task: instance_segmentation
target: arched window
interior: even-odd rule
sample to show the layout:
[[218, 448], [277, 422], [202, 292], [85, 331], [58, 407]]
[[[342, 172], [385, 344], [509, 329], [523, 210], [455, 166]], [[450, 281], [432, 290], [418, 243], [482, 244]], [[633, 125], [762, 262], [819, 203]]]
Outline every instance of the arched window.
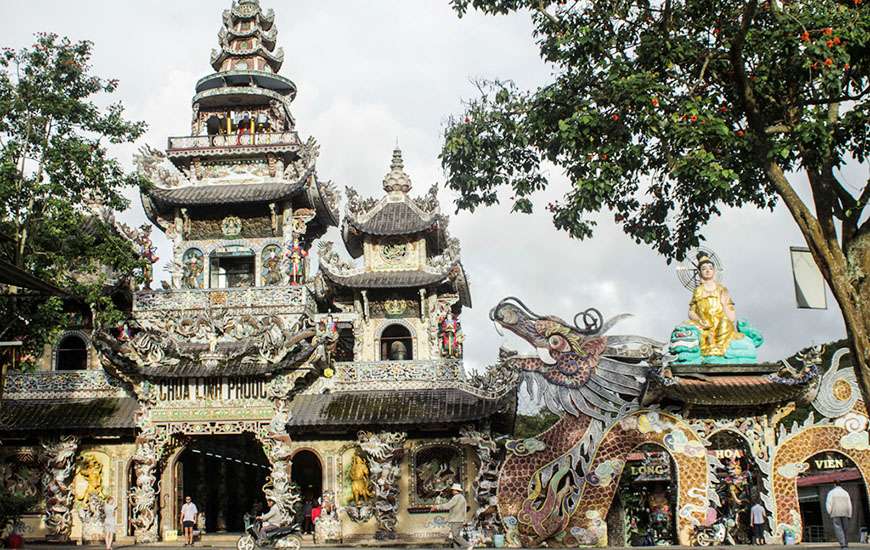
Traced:
[[381, 334], [380, 344], [381, 354], [381, 360], [410, 360], [414, 358], [412, 337], [409, 329], [400, 324], [392, 324], [385, 328]]
[[64, 371], [75, 370], [85, 370], [87, 367], [87, 361], [88, 355], [86, 342], [81, 336], [74, 334], [70, 334], [63, 337], [59, 342], [56, 353], [56, 370]]

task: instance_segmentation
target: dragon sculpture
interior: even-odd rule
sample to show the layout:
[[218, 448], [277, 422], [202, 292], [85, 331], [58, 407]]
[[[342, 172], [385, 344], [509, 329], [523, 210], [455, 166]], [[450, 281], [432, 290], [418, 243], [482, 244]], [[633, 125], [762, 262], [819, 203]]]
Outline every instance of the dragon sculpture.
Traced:
[[[705, 478], [707, 470], [702, 444], [674, 418], [661, 411], [637, 411], [651, 362], [661, 354], [664, 344], [638, 336], [605, 336], [606, 332], [626, 314], [607, 321], [594, 308], [578, 313], [572, 325], [557, 317], [536, 315], [516, 298], [506, 298], [490, 311], [490, 317], [497, 325], [521, 337], [536, 349], [537, 356], [522, 356], [512, 351], [500, 350], [501, 367], [518, 374], [518, 383], [525, 384], [526, 390], [561, 418], [550, 428], [534, 438], [506, 443], [508, 454], [499, 476], [498, 499], [499, 513], [507, 529], [508, 541], [511, 545], [537, 546], [545, 543], [568, 546], [605, 544], [607, 536], [605, 518], [628, 452], [647, 442], [661, 443], [665, 436], [680, 440], [680, 452], [688, 448], [697, 455], [699, 444], [702, 456], [691, 458], [693, 470]], [[706, 508], [707, 496], [700, 487], [687, 487], [681, 503], [685, 519], [694, 521]]]

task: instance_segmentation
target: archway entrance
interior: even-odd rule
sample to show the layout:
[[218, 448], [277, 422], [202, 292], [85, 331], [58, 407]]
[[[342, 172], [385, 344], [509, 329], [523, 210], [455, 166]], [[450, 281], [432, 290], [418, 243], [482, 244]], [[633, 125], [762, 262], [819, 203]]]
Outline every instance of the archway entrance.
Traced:
[[866, 487], [860, 472], [851, 459], [837, 452], [827, 451], [813, 456], [806, 461], [808, 468], [799, 475], [797, 482], [798, 498], [803, 529], [803, 542], [831, 542], [836, 540], [830, 518], [824, 510], [828, 492], [833, 489], [836, 481], [848, 492], [852, 500], [853, 512], [847, 537], [850, 542], [858, 541], [860, 529], [870, 517]]
[[612, 543], [616, 543], [621, 535], [623, 544], [631, 546], [646, 546], [676, 544], [676, 522], [675, 515], [677, 495], [676, 468], [669, 453], [657, 445], [646, 444], [629, 454], [620, 480], [617, 496], [608, 514], [608, 524], [615, 528], [616, 536]]
[[725, 518], [726, 528], [731, 540], [738, 544], [751, 544], [750, 509], [757, 497], [760, 475], [745, 438], [731, 431], [723, 430], [710, 435], [710, 445], [707, 451], [710, 456], [718, 462], [715, 472], [714, 486], [720, 502], [716, 509], [719, 518]]
[[299, 493], [302, 497], [300, 510], [299, 508], [296, 519], [304, 529], [304, 516], [302, 511], [308, 501], [312, 506], [316, 506], [322, 495], [322, 466], [318, 457], [314, 452], [307, 450], [301, 450], [292, 456], [291, 480], [299, 489]]
[[265, 501], [262, 489], [270, 472], [270, 466], [259, 442], [249, 433], [239, 435], [227, 435], [195, 437], [179, 456], [175, 464], [175, 497], [178, 511], [185, 496], [190, 496], [201, 514], [198, 527], [207, 533], [222, 532], [241, 532], [244, 528], [243, 515], [258, 508], [265, 509]]

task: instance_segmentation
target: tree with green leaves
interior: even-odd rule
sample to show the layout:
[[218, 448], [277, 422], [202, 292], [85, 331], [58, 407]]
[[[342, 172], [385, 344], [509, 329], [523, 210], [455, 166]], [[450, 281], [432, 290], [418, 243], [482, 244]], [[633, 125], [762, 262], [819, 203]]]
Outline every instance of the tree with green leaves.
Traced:
[[0, 289], [0, 333], [5, 339], [24, 338], [25, 351], [36, 357], [54, 330], [69, 322], [70, 302], [77, 304], [72, 310], [82, 324], [118, 321], [121, 317], [109, 290], [144, 267], [133, 244], [114, 229], [110, 212], [124, 210], [128, 204], [121, 189], [140, 184], [139, 177], [129, 173], [107, 152], [107, 145], [132, 142], [144, 133], [145, 123], [126, 121], [121, 103], [100, 107], [95, 103], [116, 90], [118, 82], [90, 75], [91, 42], [73, 42], [52, 34], [38, 34], [34, 46], [17, 51], [7, 48], [0, 51], [0, 235], [0, 254], [5, 261], [65, 290], [73, 299], [65, 305], [59, 297], [45, 299], [11, 286]]
[[[500, 187], [509, 189], [514, 212], [532, 212], [533, 194], [549, 185], [542, 163], [552, 163], [565, 172], [571, 185], [564, 197], [547, 205], [556, 227], [579, 239], [591, 237], [595, 224], [590, 214], [608, 208], [627, 234], [672, 259], [681, 259], [700, 242], [704, 225], [724, 207], [753, 206], [770, 209], [781, 200], [801, 231], [842, 312], [863, 396], [870, 403], [870, 230], [866, 208], [870, 194], [867, 180], [870, 11], [862, 0], [450, 0], [460, 17], [471, 8], [490, 14], [529, 12], [542, 59], [552, 68], [552, 80], [535, 90], [522, 90], [508, 81], [481, 83], [481, 96], [468, 101], [464, 115], [448, 120], [441, 158], [449, 187], [458, 192], [457, 208], [468, 210], [498, 202]], [[849, 182], [843, 169], [847, 163], [857, 164], [865, 176]]]

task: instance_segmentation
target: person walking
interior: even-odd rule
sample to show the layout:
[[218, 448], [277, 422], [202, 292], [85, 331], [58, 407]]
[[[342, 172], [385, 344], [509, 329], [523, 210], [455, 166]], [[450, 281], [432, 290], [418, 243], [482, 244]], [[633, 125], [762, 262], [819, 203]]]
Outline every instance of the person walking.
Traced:
[[189, 495], [185, 497], [185, 502], [181, 508], [180, 514], [180, 518], [183, 528], [183, 533], [185, 540], [185, 546], [193, 546], [193, 529], [196, 524], [198, 510], [196, 506]]
[[848, 548], [848, 532], [849, 520], [852, 515], [852, 505], [851, 498], [848, 493], [840, 485], [840, 481], [835, 481], [835, 487], [828, 494], [826, 500], [826, 510], [831, 519], [837, 540], [841, 548]]
[[765, 544], [764, 531], [764, 525], [766, 522], [766, 512], [760, 501], [756, 500], [755, 504], [751, 507], [750, 512], [752, 531], [753, 544], [760, 545]]
[[104, 522], [103, 524], [106, 550], [111, 550], [117, 526], [116, 521], [116, 505], [113, 497], [109, 496], [104, 505]]
[[453, 546], [463, 548], [472, 549], [474, 545], [463, 536], [462, 530], [466, 521], [467, 506], [467, 502], [460, 484], [455, 482], [451, 487], [452, 498], [442, 505], [434, 505], [430, 508], [432, 512], [448, 512], [448, 516], [447, 520], [450, 530]]

